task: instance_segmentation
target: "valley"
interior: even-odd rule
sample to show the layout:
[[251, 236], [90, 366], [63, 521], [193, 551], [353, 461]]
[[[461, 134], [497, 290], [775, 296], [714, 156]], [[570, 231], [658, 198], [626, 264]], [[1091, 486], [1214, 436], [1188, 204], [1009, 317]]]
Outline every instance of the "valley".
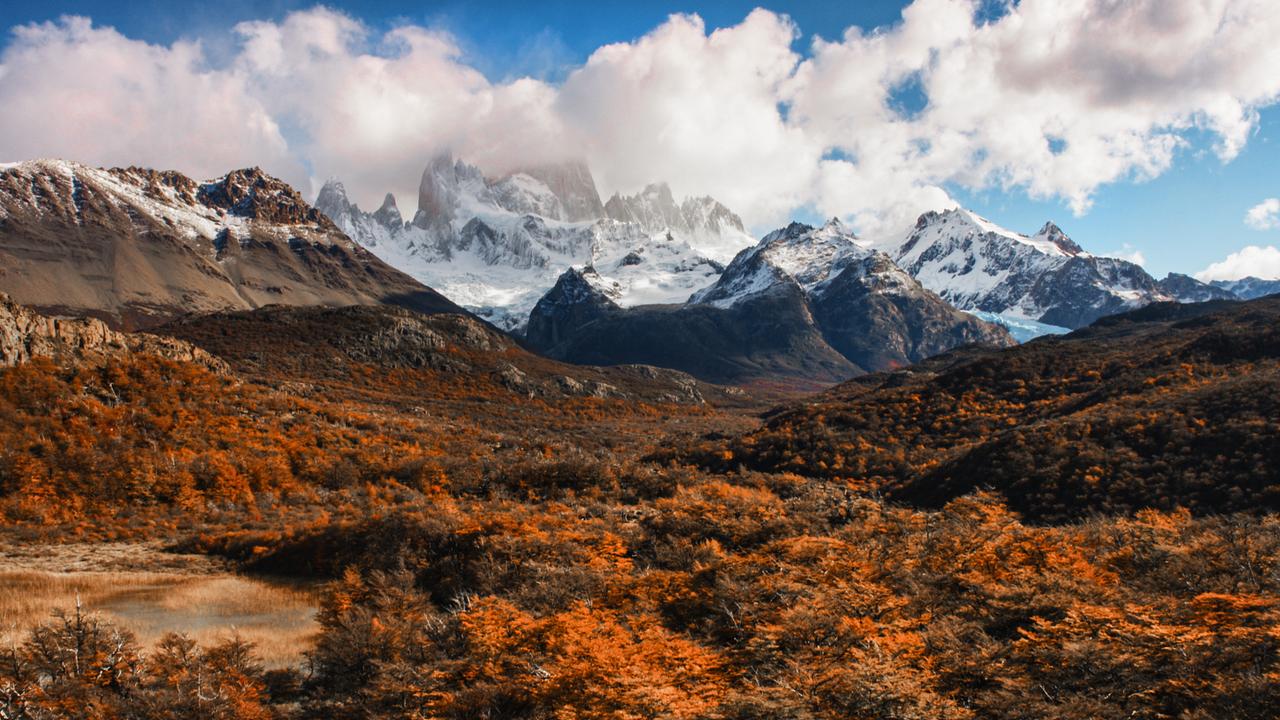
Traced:
[[[159, 243], [170, 262], [204, 279], [191, 289], [129, 286], [138, 266], [66, 263], [41, 255], [39, 273], [1, 274], [0, 394], [0, 608], [8, 635], [0, 654], [0, 713], [35, 719], [89, 706], [99, 718], [775, 718], [1268, 717], [1280, 699], [1280, 530], [1275, 470], [1279, 299], [1234, 300], [1185, 282], [1157, 284], [1138, 268], [1086, 254], [1054, 226], [1028, 238], [959, 211], [922, 218], [909, 252], [870, 247], [840, 222], [789, 225], [750, 242], [686, 298], [659, 305], [635, 302], [637, 287], [528, 244], [540, 291], [520, 332], [467, 310], [364, 248], [284, 185], [248, 170], [200, 184], [172, 175], [42, 163], [3, 171], [19, 202], [0, 230], [0, 250], [28, 259], [40, 232], [87, 253], [104, 233], [130, 252]], [[569, 225], [612, 205], [611, 224], [694, 223], [661, 189], [599, 203], [581, 200], [582, 173], [529, 171], [494, 180], [449, 163], [476, 194], [530, 204]], [[457, 245], [476, 216], [401, 227], [382, 244], [434, 227], [451, 253], [502, 245]], [[941, 285], [949, 269], [990, 259], [996, 285]], [[1036, 330], [1060, 321], [1077, 329], [1017, 343], [1001, 321]], [[27, 281], [35, 275], [78, 290], [59, 304]], [[234, 251], [281, 292], [255, 295], [261, 275], [238, 271]], [[456, 197], [435, 186], [427, 199], [444, 207]], [[1175, 289], [1203, 302], [1173, 303]]]

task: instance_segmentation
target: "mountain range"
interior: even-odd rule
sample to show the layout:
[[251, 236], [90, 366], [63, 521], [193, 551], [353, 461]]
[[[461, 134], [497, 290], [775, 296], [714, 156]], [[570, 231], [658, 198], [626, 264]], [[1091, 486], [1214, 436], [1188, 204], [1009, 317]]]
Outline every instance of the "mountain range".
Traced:
[[93, 316], [122, 328], [150, 327], [186, 313], [255, 308], [270, 304], [303, 305], [358, 305], [393, 303], [428, 312], [462, 312], [455, 304], [377, 258], [347, 236], [288, 185], [255, 168], [235, 171], [211, 181], [198, 182], [176, 172], [136, 168], [99, 169], [62, 161], [41, 160], [0, 167], [0, 288], [17, 302], [49, 313]]
[[646, 364], [682, 370], [708, 382], [737, 383], [783, 380], [799, 387], [834, 383], [859, 374], [901, 367], [969, 343], [999, 346], [1089, 325], [1102, 317], [1163, 301], [1196, 302], [1258, 296], [1279, 290], [1280, 282], [1254, 278], [1209, 284], [1175, 273], [1158, 282], [1135, 263], [1088, 253], [1051, 222], [1032, 235], [1011, 232], [964, 208], [926, 213], [896, 239], [869, 244], [835, 219], [819, 227], [793, 223], [753, 241], [738, 215], [711, 197], [676, 198], [664, 182], [602, 200], [588, 166], [578, 161], [532, 167], [494, 178], [462, 160], [444, 154], [430, 161], [420, 181], [417, 209], [407, 222], [391, 195], [371, 214], [350, 202], [340, 181], [325, 183], [312, 207], [289, 185], [252, 167], [201, 183], [178, 173], [137, 168], [96, 169], [65, 161], [41, 160], [0, 166], [0, 291], [40, 312], [100, 318], [112, 329], [150, 328], [189, 314], [250, 310], [270, 305], [302, 306], [397, 305], [425, 313], [475, 314], [549, 357], [580, 364]]
[[655, 183], [633, 196], [616, 195], [602, 203], [591, 172], [583, 162], [569, 162], [525, 169], [492, 180], [475, 166], [445, 153], [431, 160], [421, 177], [416, 214], [405, 222], [390, 194], [378, 210], [369, 214], [350, 201], [340, 180], [330, 180], [319, 192], [315, 205], [353, 239], [390, 263], [504, 329], [521, 330], [533, 306], [568, 267], [591, 268], [601, 287], [620, 305], [681, 302], [694, 291], [714, 281], [733, 252], [751, 241], [739, 217], [710, 197], [687, 198], [678, 204], [666, 183]]
[[797, 473], [812, 480], [848, 481], [911, 505], [935, 508], [984, 488], [998, 492], [1023, 516], [1039, 522], [1068, 522], [1093, 514], [1131, 513], [1141, 508], [1186, 508], [1196, 513], [1280, 510], [1274, 460], [1280, 450], [1280, 397], [1274, 390], [1280, 375], [1280, 296], [1246, 301], [1164, 302], [1101, 319], [1089, 328], [1003, 350], [969, 347], [935, 357], [904, 370], [864, 376], [777, 409], [762, 427], [737, 437], [706, 438], [690, 448], [672, 450], [659, 459], [698, 463], [710, 471], [750, 470]]
[[797, 222], [766, 236], [757, 244], [740, 252], [713, 285], [694, 294], [686, 304], [621, 308], [579, 271], [568, 270], [533, 310], [526, 335], [530, 344], [552, 357], [589, 364], [640, 362], [678, 368], [712, 381], [734, 383], [773, 377], [830, 382], [866, 372], [902, 366], [965, 343], [1013, 344], [1005, 329], [956, 310], [896, 266], [885, 254], [859, 246], [856, 236], [834, 218], [820, 229]]

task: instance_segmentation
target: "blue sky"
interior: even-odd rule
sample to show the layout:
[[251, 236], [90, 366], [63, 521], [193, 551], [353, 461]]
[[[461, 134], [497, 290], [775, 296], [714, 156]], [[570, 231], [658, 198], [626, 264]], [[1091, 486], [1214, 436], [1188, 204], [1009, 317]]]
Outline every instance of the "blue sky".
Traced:
[[[1052, 218], [1087, 249], [1100, 253], [1140, 254], [1148, 270], [1159, 277], [1170, 271], [1195, 272], [1249, 245], [1277, 245], [1280, 229], [1255, 230], [1243, 222], [1246, 211], [1280, 192], [1280, 109], [1271, 100], [1256, 102], [1265, 87], [1251, 96], [1257, 119], [1239, 153], [1225, 161], [1212, 150], [1217, 137], [1205, 128], [1179, 130], [1184, 145], [1175, 151], [1171, 164], [1152, 179], [1136, 182], [1131, 171], [1097, 182], [1088, 211], [1075, 216], [1061, 181], [1032, 200], [1026, 180], [1004, 189], [999, 182], [966, 183], [960, 172], [929, 178], [958, 202], [1014, 230], [1032, 232]], [[650, 3], [624, 2], [385, 2], [331, 2], [326, 5], [362, 22], [375, 36], [399, 26], [415, 26], [448, 32], [461, 50], [460, 64], [478, 71], [495, 87], [529, 75], [556, 89], [602, 45], [634, 42], [664, 25], [671, 13], [697, 13], [708, 29], [738, 25], [759, 2]], [[130, 40], [165, 47], [179, 40], [200, 40], [204, 51], [202, 62], [212, 68], [229, 66], [241, 51], [242, 41], [231, 29], [239, 22], [258, 19], [282, 24], [291, 14], [316, 7], [314, 3], [289, 0], [225, 0], [215, 5], [147, 0], [128, 2], [6, 0], [0, 12], [0, 26], [10, 28], [76, 14], [91, 18], [96, 27], [113, 27]], [[857, 2], [763, 3], [763, 7], [790, 18], [798, 31], [790, 47], [801, 60], [809, 57], [814, 36], [838, 42], [847, 26], [892, 28], [901, 24], [903, 2]], [[799, 198], [785, 214], [812, 220], [836, 207], [844, 215], [839, 193]], [[307, 173], [339, 173], [345, 166], [316, 159], [314, 153], [300, 152], [297, 176], [281, 171], [295, 183]], [[906, 82], [886, 101], [905, 114], [918, 112], [926, 97]], [[625, 160], [611, 156], [602, 160], [601, 176], [625, 191], [639, 174], [617, 166]], [[304, 144], [291, 135], [295, 127], [308, 128], [315, 122], [271, 109], [291, 146]], [[685, 184], [694, 191], [717, 188], [714, 174], [692, 172]], [[978, 12], [977, 23], [1002, 16], [1001, 3], [992, 3]], [[670, 162], [653, 171], [682, 175]], [[764, 213], [757, 230], [781, 217]], [[5, 33], [0, 49], [14, 44], [13, 35]], [[59, 148], [56, 137], [37, 148]], [[380, 195], [384, 187], [369, 187], [367, 196]], [[114, 158], [77, 158], [95, 162], [116, 162]], [[307, 139], [315, 146], [322, 141], [318, 135]], [[823, 157], [845, 157], [827, 150]], [[864, 208], [848, 207], [855, 217]]]
[[[322, 2], [380, 28], [407, 23], [439, 27], [454, 33], [463, 45], [468, 62], [495, 81], [526, 73], [558, 80], [568, 68], [581, 63], [600, 45], [637, 38], [663, 22], [670, 14], [696, 12], [713, 28], [735, 24], [756, 7], [765, 7], [791, 16], [806, 36], [838, 37], [848, 26], [876, 27], [897, 21], [903, 3], [890, 0], [780, 3], [731, 1], [689, 4], [619, 0], [518, 2], [510, 0], [486, 1], [407, 2], [400, 0], [376, 0], [365, 2]], [[236, 23], [247, 20], [280, 20], [290, 12], [312, 7], [318, 3], [299, 0], [225, 0], [217, 3], [144, 0], [117, 2], [98, 0], [4, 0], [4, 26], [52, 20], [69, 13], [91, 17], [99, 24], [113, 26], [128, 36], [164, 44], [180, 37], [196, 37], [216, 44]]]

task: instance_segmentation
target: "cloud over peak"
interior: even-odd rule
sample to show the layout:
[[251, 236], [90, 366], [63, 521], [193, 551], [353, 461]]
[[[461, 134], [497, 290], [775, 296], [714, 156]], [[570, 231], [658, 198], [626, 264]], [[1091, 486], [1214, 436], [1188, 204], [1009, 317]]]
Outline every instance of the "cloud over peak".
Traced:
[[798, 48], [799, 29], [785, 16], [758, 9], [730, 28], [708, 29], [697, 15], [675, 15], [642, 37], [601, 47], [557, 85], [527, 78], [495, 84], [464, 63], [454, 38], [433, 29], [409, 25], [378, 33], [348, 15], [324, 8], [295, 12], [278, 21], [237, 25], [238, 49], [227, 66], [211, 68], [199, 43], [146, 44], [79, 18], [17, 28], [0, 61], [0, 153], [7, 160], [53, 155], [99, 164], [151, 164], [208, 176], [239, 165], [259, 164], [303, 187], [330, 176], [340, 176], [362, 204], [376, 203], [388, 188], [410, 198], [427, 157], [447, 148], [495, 173], [532, 163], [586, 156], [605, 191], [634, 191], [649, 181], [667, 179], [677, 194], [712, 194], [738, 210], [750, 224], [774, 223], [801, 206], [854, 220], [865, 233], [894, 228], [924, 209], [950, 205], [947, 187], [1020, 189], [1038, 198], [1059, 198], [1084, 213], [1100, 185], [1155, 176], [1167, 170], [1195, 131], [1209, 134], [1217, 156], [1228, 162], [1247, 143], [1260, 109], [1280, 98], [1280, 6], [1268, 0], [1024, 0], [993, 20], [983, 19], [969, 0], [915, 0], [895, 26], [871, 31], [851, 27], [839, 38]]

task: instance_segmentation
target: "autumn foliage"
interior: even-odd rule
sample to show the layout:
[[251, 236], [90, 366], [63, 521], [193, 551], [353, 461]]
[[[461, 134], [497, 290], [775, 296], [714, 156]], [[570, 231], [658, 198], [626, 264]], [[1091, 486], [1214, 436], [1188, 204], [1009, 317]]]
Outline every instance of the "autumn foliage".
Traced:
[[298, 669], [266, 672], [238, 641], [201, 649], [179, 635], [142, 649], [127, 634], [83, 614], [58, 618], [0, 656], [0, 717], [430, 718], [915, 719], [1044, 718], [1273, 718], [1280, 703], [1280, 518], [1270, 506], [1277, 418], [1273, 306], [1260, 302], [1226, 318], [1155, 316], [1092, 329], [1093, 337], [1034, 343], [1002, 354], [959, 354], [902, 374], [868, 378], [774, 413], [759, 427], [742, 412], [605, 397], [544, 398], [513, 390], [487, 375], [361, 356], [332, 342], [327, 360], [224, 351], [236, 374], [224, 375], [144, 356], [67, 368], [40, 361], [0, 372], [0, 503], [12, 532], [163, 538], [180, 548], [230, 558], [245, 570], [328, 580], [316, 646]]

